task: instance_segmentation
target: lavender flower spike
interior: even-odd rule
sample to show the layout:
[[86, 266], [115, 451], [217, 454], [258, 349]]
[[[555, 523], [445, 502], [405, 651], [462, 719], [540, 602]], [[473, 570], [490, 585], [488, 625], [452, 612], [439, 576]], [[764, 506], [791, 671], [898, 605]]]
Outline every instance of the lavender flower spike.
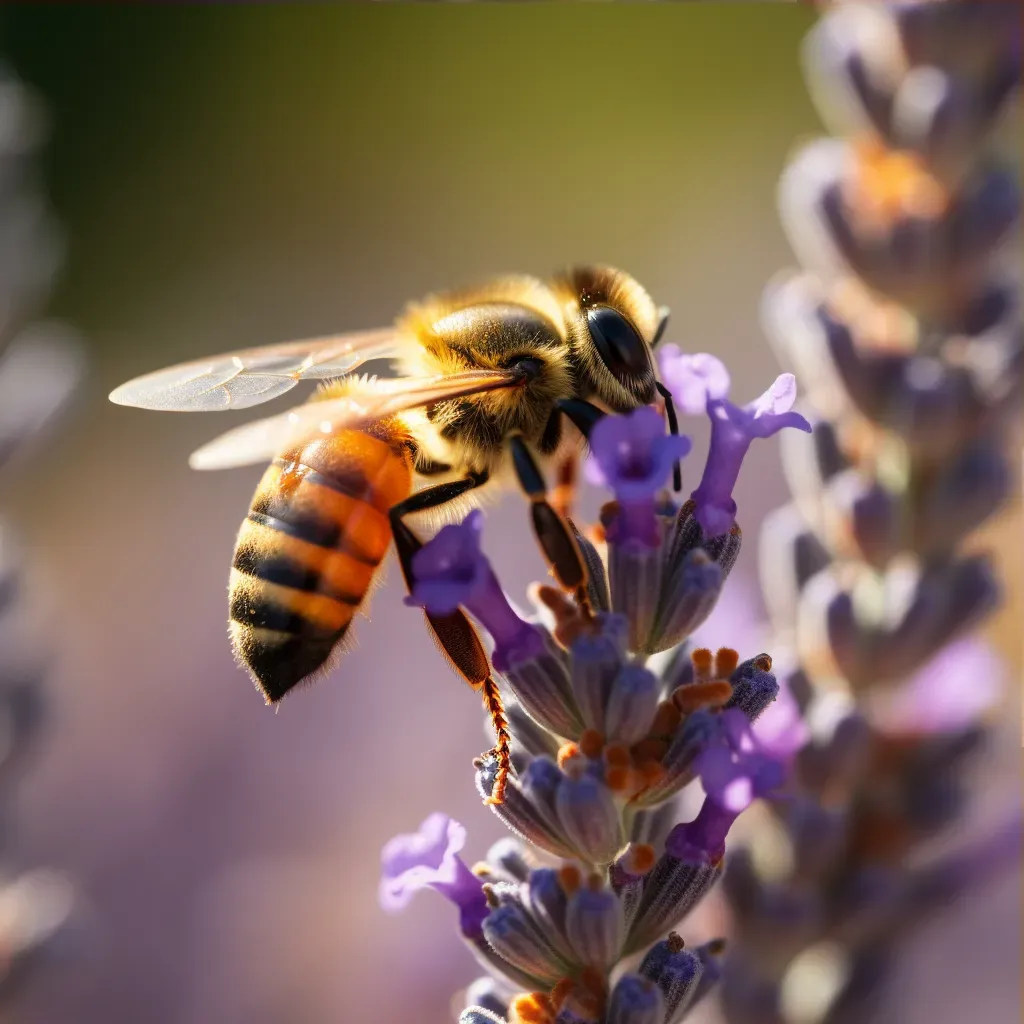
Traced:
[[620, 507], [610, 539], [618, 545], [634, 539], [649, 548], [657, 547], [660, 540], [655, 517], [655, 495], [665, 484], [674, 464], [691, 450], [691, 440], [686, 436], [666, 435], [663, 418], [652, 407], [643, 406], [626, 415], [603, 417], [592, 429], [589, 439], [592, 455], [585, 468], [586, 477], [591, 483], [610, 487]]
[[414, 583], [411, 595], [404, 600], [407, 605], [424, 608], [437, 615], [448, 615], [462, 605], [481, 622], [494, 639], [495, 647], [492, 661], [499, 673], [505, 670], [512, 654], [518, 661], [542, 653], [545, 647], [540, 632], [521, 618], [510, 605], [480, 545], [483, 517], [481, 510], [473, 510], [462, 523], [446, 526], [412, 557]]
[[754, 438], [768, 438], [788, 426], [811, 432], [811, 426], [803, 416], [790, 410], [796, 398], [796, 380], [792, 374], [781, 374], [765, 393], [741, 408], [727, 399], [730, 377], [724, 364], [714, 356], [704, 353], [686, 355], [676, 346], [666, 346], [660, 355], [660, 365], [663, 378], [681, 409], [691, 415], [705, 411], [711, 420], [711, 439], [707, 461], [701, 482], [691, 496], [696, 503], [696, 518], [709, 539], [729, 532], [735, 520], [736, 506], [732, 493], [747, 449]]
[[482, 935], [482, 923], [489, 911], [481, 880], [471, 872], [458, 855], [465, 842], [466, 830], [461, 824], [438, 812], [425, 819], [416, 833], [399, 835], [391, 839], [382, 850], [382, 875], [379, 890], [379, 902], [385, 910], [395, 912], [405, 907], [417, 891], [426, 887], [434, 888], [459, 908], [461, 932], [470, 939]]

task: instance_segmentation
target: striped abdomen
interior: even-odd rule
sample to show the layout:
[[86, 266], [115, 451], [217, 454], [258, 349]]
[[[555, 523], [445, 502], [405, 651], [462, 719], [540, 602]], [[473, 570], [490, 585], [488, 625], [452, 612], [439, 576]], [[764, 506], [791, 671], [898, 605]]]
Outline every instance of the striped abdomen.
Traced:
[[350, 621], [364, 599], [392, 536], [387, 511], [412, 492], [412, 463], [398, 436], [392, 437], [378, 425], [374, 435], [347, 429], [274, 461], [263, 476], [237, 540], [229, 589], [231, 638], [237, 657], [248, 667], [269, 703], [278, 700], [300, 681], [323, 666], [348, 629]]

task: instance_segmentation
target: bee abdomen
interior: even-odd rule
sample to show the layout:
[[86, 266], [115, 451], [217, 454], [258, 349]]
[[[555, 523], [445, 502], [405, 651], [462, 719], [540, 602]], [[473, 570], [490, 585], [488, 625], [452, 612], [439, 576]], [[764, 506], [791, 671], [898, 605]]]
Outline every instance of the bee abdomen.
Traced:
[[321, 668], [344, 635], [370, 587], [374, 574], [385, 554], [392, 536], [386, 510], [411, 492], [411, 464], [405, 452], [379, 439], [351, 431], [311, 444], [291, 458], [278, 459], [267, 470], [240, 531], [234, 557], [230, 588], [231, 634], [236, 653], [250, 670], [269, 703], [278, 700], [302, 679]]

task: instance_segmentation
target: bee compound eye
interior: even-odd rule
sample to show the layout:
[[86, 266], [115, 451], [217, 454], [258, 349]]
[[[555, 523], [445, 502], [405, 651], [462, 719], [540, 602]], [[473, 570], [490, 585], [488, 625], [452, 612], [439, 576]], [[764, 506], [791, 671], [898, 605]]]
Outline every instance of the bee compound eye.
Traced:
[[595, 306], [587, 310], [587, 321], [591, 337], [605, 365], [615, 378], [625, 385], [635, 384], [652, 375], [652, 368], [647, 346], [632, 323], [618, 311], [608, 306]]

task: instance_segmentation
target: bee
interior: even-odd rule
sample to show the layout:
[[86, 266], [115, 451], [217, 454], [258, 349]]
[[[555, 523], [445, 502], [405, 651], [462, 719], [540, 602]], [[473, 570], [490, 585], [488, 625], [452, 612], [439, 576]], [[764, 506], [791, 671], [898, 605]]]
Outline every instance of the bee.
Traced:
[[[404, 519], [417, 513], [464, 508], [492, 489], [517, 480], [531, 500], [534, 531], [559, 583], [585, 600], [586, 570], [572, 528], [548, 499], [543, 467], [578, 452], [591, 425], [608, 411], [625, 412], [664, 398], [671, 429], [676, 429], [670, 398], [656, 380], [652, 352], [668, 316], [630, 275], [608, 267], [584, 266], [545, 281], [527, 276], [501, 276], [469, 290], [444, 292], [414, 303], [388, 328], [247, 349], [171, 367], [130, 381], [110, 393], [114, 403], [158, 410], [199, 411], [242, 409], [273, 399], [307, 379], [325, 382], [307, 403], [285, 413], [234, 428], [193, 453], [189, 464], [204, 471], [269, 461], [238, 535], [229, 583], [230, 635], [236, 658], [248, 670], [269, 704], [278, 702], [300, 682], [323, 672], [343, 643], [393, 540], [407, 585], [413, 587], [412, 558], [423, 544]], [[428, 624], [451, 665], [483, 696], [498, 736], [499, 779], [494, 792], [499, 800], [508, 768], [508, 738], [499, 694], [480, 637], [461, 611], [444, 617], [426, 612]], [[381, 380], [352, 373], [364, 362], [386, 357], [397, 362], [398, 377]]]

